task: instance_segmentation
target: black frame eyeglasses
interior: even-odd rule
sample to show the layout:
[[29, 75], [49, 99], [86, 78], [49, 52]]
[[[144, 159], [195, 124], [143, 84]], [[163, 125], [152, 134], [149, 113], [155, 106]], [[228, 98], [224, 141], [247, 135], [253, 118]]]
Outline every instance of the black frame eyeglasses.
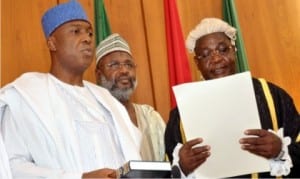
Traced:
[[202, 55], [197, 55], [194, 57], [198, 60], [202, 60], [211, 59], [213, 55], [218, 55], [216, 54], [223, 56], [225, 56], [229, 54], [234, 47], [233, 45], [229, 45], [223, 46], [225, 45], [221, 45], [216, 48], [218, 49], [206, 49], [202, 52], [200, 54]]
[[107, 68], [113, 70], [118, 70], [122, 68], [120, 67], [125, 67], [126, 69], [131, 70], [135, 69], [137, 65], [133, 62], [130, 61], [126, 62], [113, 62], [103, 65]]

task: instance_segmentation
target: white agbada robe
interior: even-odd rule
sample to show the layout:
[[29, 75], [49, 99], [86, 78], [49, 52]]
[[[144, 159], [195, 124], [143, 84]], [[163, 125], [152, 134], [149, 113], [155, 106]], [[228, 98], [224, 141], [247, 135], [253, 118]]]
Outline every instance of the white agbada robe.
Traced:
[[3, 119], [2, 127], [4, 136], [4, 141], [8, 154], [14, 178], [21, 178], [80, 178], [82, 173], [102, 168], [109, 168], [116, 169], [129, 160], [140, 160], [140, 156], [139, 152], [140, 146], [141, 136], [139, 132], [131, 122], [126, 109], [106, 90], [84, 80], [84, 87], [73, 86], [60, 81], [50, 74], [36, 73], [26, 73], [8, 85], [1, 89], [0, 98], [6, 105], [1, 106], [3, 113], [1, 115]]
[[8, 159], [4, 144], [3, 145], [1, 131], [0, 129], [0, 179], [12, 179], [12, 177], [8, 161]]

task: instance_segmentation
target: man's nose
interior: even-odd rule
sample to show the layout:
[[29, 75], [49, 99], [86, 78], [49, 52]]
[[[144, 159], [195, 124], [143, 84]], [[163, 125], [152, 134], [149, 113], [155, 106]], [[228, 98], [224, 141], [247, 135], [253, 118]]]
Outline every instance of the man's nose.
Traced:
[[84, 33], [83, 41], [89, 44], [93, 41], [91, 40], [93, 40], [91, 35], [89, 34], [91, 33], [86, 33], [85, 35]]
[[222, 59], [222, 57], [219, 52], [218, 50], [213, 50], [210, 55], [211, 56], [211, 60], [214, 61], [218, 61]]
[[129, 68], [127, 67], [125, 63], [120, 63], [119, 70], [122, 72], [129, 72]]

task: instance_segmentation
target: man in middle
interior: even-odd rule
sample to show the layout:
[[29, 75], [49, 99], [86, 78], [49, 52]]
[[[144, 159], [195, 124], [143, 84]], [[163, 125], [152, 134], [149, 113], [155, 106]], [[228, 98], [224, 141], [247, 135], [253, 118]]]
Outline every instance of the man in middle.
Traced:
[[143, 160], [159, 161], [163, 161], [165, 158], [164, 135], [165, 127], [165, 123], [159, 113], [152, 108], [154, 107], [144, 104], [136, 104], [131, 101], [130, 98], [137, 86], [136, 71], [136, 65], [132, 56], [128, 43], [119, 34], [115, 33], [101, 41], [96, 50], [96, 69], [95, 71], [97, 83], [103, 87], [109, 90], [111, 94], [123, 104], [127, 111], [133, 124], [135, 125], [141, 140], [141, 145], [140, 152]]

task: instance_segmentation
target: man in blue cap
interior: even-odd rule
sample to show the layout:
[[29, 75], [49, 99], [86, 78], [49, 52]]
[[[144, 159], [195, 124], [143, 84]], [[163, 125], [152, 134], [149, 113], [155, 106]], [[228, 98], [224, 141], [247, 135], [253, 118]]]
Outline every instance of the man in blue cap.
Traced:
[[6, 147], [13, 176], [23, 178], [88, 178], [113, 177], [115, 170], [129, 160], [140, 160], [139, 150], [140, 146], [140, 141], [125, 109], [108, 91], [98, 86], [83, 80], [83, 74], [92, 62], [94, 53], [94, 40], [92, 26], [80, 4], [76, 1], [70, 1], [49, 9], [42, 18], [42, 23], [51, 57], [51, 65], [49, 73], [41, 73], [33, 72], [24, 74], [11, 83], [1, 89], [0, 93], [1, 121], [4, 142]]

